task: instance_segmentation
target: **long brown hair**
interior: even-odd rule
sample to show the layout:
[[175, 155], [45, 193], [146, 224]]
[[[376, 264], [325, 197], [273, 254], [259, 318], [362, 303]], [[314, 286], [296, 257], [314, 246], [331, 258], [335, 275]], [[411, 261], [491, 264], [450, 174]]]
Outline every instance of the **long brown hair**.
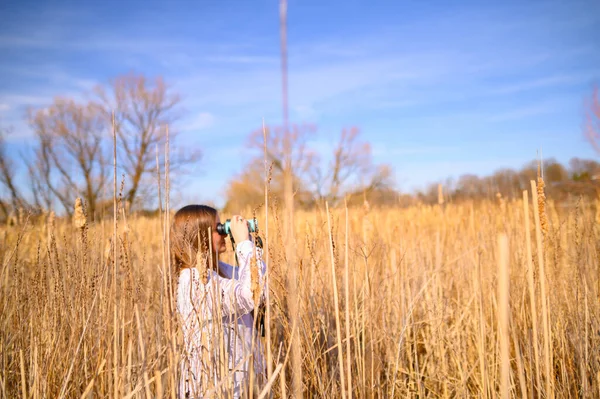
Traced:
[[[182, 269], [193, 267], [196, 264], [198, 252], [212, 255], [212, 264], [214, 269], [218, 271], [217, 259], [217, 255], [210, 244], [209, 237], [209, 227], [211, 232], [216, 231], [216, 224], [217, 210], [207, 205], [187, 205], [176, 212], [171, 229], [171, 252], [176, 270], [177, 276]], [[205, 266], [210, 267], [210, 263]]]

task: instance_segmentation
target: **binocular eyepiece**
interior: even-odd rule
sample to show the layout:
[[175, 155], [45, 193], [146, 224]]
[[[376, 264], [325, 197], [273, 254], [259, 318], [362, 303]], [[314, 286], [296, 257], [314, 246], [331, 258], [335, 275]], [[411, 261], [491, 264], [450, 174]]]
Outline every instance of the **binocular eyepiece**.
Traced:
[[[225, 223], [221, 223], [217, 224], [217, 231], [219, 235], [225, 236], [229, 235], [231, 231], [230, 228], [231, 219], [226, 219]], [[249, 232], [257, 232], [258, 230], [258, 224], [256, 220], [257, 219], [249, 219], [248, 221], [247, 219]]]

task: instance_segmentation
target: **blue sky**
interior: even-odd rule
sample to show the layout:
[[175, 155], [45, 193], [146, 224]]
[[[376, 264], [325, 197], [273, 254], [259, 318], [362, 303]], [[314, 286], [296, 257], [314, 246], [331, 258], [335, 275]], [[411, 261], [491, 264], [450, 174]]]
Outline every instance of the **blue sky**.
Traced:
[[[409, 191], [450, 176], [457, 177], [464, 173], [487, 174], [501, 167], [519, 167], [534, 158], [540, 146], [544, 155], [565, 162], [572, 157], [597, 158], [582, 134], [583, 104], [594, 82], [600, 83], [600, 5], [599, 1], [453, 2], [435, 1], [337, 1], [289, 0], [288, 38], [291, 122], [310, 122], [319, 126], [313, 145], [326, 155], [344, 127], [359, 126], [363, 138], [372, 144], [374, 162], [392, 164], [399, 190]], [[182, 144], [204, 150], [204, 158], [186, 189], [176, 193], [176, 199], [185, 202], [221, 201], [227, 181], [241, 171], [249, 155], [244, 146], [249, 133], [261, 126], [263, 117], [268, 125], [281, 123], [278, 1], [274, 0], [240, 1], [152, 2], [11, 1], [1, 3], [2, 24], [0, 32], [0, 124], [15, 128], [9, 140], [14, 149], [27, 143], [31, 133], [23, 119], [26, 106], [46, 106], [55, 95], [82, 96], [85, 91], [117, 75], [133, 71], [162, 76], [182, 95], [186, 116], [177, 126]]]

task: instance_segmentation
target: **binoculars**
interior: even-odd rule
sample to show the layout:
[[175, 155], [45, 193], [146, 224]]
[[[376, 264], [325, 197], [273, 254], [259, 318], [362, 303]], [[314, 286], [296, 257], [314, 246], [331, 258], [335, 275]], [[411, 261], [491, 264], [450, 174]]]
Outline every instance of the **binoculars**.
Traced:
[[[226, 236], [230, 234], [230, 227], [231, 219], [226, 219], [225, 223], [221, 223], [217, 224], [217, 233], [223, 236]], [[251, 220], [247, 220], [249, 232], [257, 232], [258, 230], [258, 224], [256, 220], [257, 219], [249, 219]]]

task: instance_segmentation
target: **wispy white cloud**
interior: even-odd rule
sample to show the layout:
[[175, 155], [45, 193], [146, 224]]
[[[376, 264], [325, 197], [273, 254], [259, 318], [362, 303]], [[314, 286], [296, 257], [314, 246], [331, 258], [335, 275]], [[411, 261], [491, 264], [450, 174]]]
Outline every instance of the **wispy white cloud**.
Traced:
[[0, 126], [12, 128], [13, 133], [9, 139], [12, 141], [24, 140], [32, 137], [33, 133], [29, 125], [27, 118], [28, 108], [39, 109], [49, 106], [53, 102], [55, 97], [59, 94], [65, 97], [72, 98], [76, 100], [82, 99], [85, 95], [80, 91], [76, 90], [60, 92], [60, 90], [51, 90], [45, 88], [37, 93], [33, 90], [22, 94], [10, 93], [0, 93]]
[[207, 61], [217, 63], [238, 64], [276, 64], [280, 62], [279, 58], [275, 56], [261, 55], [250, 55], [239, 54], [235, 55], [210, 55], [203, 58]]
[[310, 105], [297, 105], [292, 108], [294, 115], [296, 120], [314, 120], [318, 116], [318, 112], [311, 103]]
[[4, 104], [10, 109], [15, 109], [25, 105], [38, 106], [42, 106], [47, 104], [52, 101], [52, 97], [48, 96], [21, 94], [0, 94], [0, 101]]
[[583, 83], [588, 83], [596, 77], [600, 76], [600, 70], [595, 71], [590, 71], [582, 73], [578, 73], [558, 75], [536, 78], [506, 85], [502, 87], [496, 88], [491, 90], [490, 93], [499, 95], [520, 93], [521, 92], [536, 89], [562, 86], [566, 86]]
[[378, 145], [373, 146], [372, 154], [376, 157], [388, 157], [414, 155], [435, 155], [455, 153], [461, 149], [461, 147], [456, 145], [435, 145], [411, 143], [404, 145], [401, 143], [396, 143], [392, 146]]
[[390, 109], [398, 109], [403, 108], [410, 107], [423, 104], [424, 102], [423, 100], [419, 101], [414, 99], [407, 99], [403, 100], [383, 100], [375, 104], [373, 104], [375, 108]]
[[518, 120], [535, 116], [546, 115], [551, 113], [557, 111], [559, 105], [555, 102], [540, 102], [542, 103], [516, 108], [511, 110], [503, 111], [490, 115], [486, 118], [491, 122], [502, 122]]
[[213, 126], [215, 123], [215, 116], [208, 112], [200, 112], [198, 115], [188, 118], [180, 124], [179, 130], [183, 132], [197, 131], [206, 129]]

